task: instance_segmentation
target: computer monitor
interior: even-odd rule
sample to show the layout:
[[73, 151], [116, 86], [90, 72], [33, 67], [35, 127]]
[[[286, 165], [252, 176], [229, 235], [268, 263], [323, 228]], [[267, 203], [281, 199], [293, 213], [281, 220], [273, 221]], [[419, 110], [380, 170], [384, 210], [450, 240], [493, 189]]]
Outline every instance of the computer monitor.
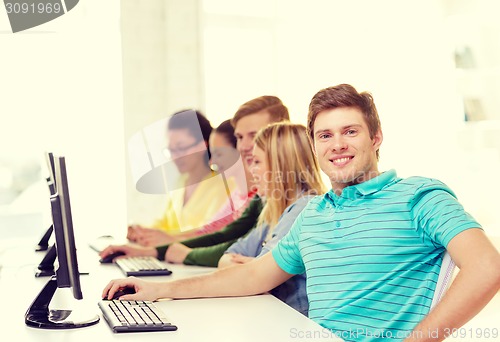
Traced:
[[[56, 258], [56, 246], [54, 242], [50, 247], [48, 247], [48, 243], [53, 231], [53, 223], [44, 235], [40, 241], [36, 250], [38, 251], [46, 249], [47, 251], [44, 257], [39, 264], [35, 273], [35, 277], [47, 277], [51, 276], [55, 274], [55, 269], [54, 265]], [[55, 164], [54, 159], [54, 154], [49, 151], [46, 155], [46, 159], [49, 172], [49, 176], [47, 177], [47, 181], [49, 188], [50, 196], [53, 196], [56, 192]], [[48, 248], [39, 248], [42, 246], [47, 246]], [[85, 274], [84, 272], [79, 274]]]
[[[49, 174], [46, 179], [49, 189], [50, 196], [54, 194], [56, 190], [55, 191], [56, 186], [55, 181], [55, 173], [54, 156], [52, 152], [46, 152], [45, 157]], [[42, 236], [35, 249], [37, 251], [44, 251], [49, 249], [49, 241], [53, 231], [53, 225], [51, 225]], [[40, 271], [43, 272], [45, 271], [42, 264], [44, 262], [43, 260], [39, 267]]]
[[49, 309], [49, 305], [55, 292], [59, 288], [72, 288], [73, 297], [78, 300], [83, 299], [81, 288], [73, 226], [66, 168], [65, 157], [57, 157], [55, 160], [55, 166], [56, 191], [51, 197], [51, 204], [56, 246], [58, 265], [55, 276], [52, 277], [30, 306], [25, 316], [25, 323], [29, 326], [38, 328], [53, 329], [66, 329], [83, 327], [95, 324], [99, 321], [99, 316], [91, 313], [87, 315], [81, 312], [76, 312], [73, 310], [53, 310]]

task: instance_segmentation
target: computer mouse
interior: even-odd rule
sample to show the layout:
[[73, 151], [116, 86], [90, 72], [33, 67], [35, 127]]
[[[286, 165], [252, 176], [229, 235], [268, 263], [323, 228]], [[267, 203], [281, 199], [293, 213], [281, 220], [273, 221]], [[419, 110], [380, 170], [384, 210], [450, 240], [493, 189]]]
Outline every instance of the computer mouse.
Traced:
[[120, 251], [118, 251], [113, 253], [112, 253], [100, 259], [100, 263], [112, 263], [114, 259], [115, 258], [119, 256], [125, 255], [125, 253]]
[[[136, 293], [134, 288], [132, 287], [124, 287], [126, 288], [122, 288], [115, 292], [113, 296], [110, 300], [118, 300], [121, 296], [129, 294], [134, 294]], [[107, 295], [102, 299], [104, 300], [108, 300]]]
[[112, 298], [112, 300], [118, 300], [121, 296], [129, 294], [135, 294], [136, 292], [134, 288], [132, 287], [127, 287], [125, 288], [119, 289], [119, 290], [115, 292]]

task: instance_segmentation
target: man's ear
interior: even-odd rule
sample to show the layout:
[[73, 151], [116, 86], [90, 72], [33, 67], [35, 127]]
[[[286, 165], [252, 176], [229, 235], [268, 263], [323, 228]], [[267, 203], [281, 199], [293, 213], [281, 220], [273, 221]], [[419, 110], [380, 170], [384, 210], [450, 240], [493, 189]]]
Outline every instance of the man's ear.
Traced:
[[382, 143], [383, 139], [383, 135], [381, 130], [379, 129], [372, 139], [372, 143], [375, 151], [379, 150], [380, 147]]

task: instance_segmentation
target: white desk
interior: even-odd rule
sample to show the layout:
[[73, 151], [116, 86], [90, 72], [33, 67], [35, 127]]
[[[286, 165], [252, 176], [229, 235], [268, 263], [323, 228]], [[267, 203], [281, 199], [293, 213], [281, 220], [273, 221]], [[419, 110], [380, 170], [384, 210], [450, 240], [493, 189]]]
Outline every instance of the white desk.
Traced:
[[[100, 341], [107, 339], [120, 339], [124, 341], [181, 341], [185, 342], [198, 341], [299, 341], [305, 339], [299, 337], [313, 335], [329, 341], [338, 341], [322, 327], [270, 295], [248, 297], [160, 301], [156, 304], [164, 310], [172, 323], [178, 326], [178, 330], [173, 332], [132, 333], [114, 334], [102, 317], [98, 325], [70, 330], [53, 330], [37, 329], [26, 326], [24, 322], [24, 315], [30, 304], [48, 280], [47, 278], [34, 278], [34, 271], [45, 252], [34, 252], [33, 247], [34, 242], [24, 243], [14, 241], [3, 253], [3, 268], [0, 272], [0, 291], [3, 301], [0, 313], [1, 325], [4, 330], [9, 329], [14, 341], [41, 341], [45, 342]], [[111, 278], [124, 278], [119, 269], [114, 264], [100, 265], [97, 254], [85, 245], [80, 245], [78, 253], [80, 271], [89, 271], [90, 275], [81, 275], [81, 280], [84, 299], [78, 303], [91, 313], [102, 314], [97, 306], [102, 290]], [[212, 269], [171, 264], [172, 276], [149, 278], [157, 280], [176, 279], [206, 272]], [[66, 301], [70, 296], [65, 289], [58, 289], [51, 304], [55, 306]]]

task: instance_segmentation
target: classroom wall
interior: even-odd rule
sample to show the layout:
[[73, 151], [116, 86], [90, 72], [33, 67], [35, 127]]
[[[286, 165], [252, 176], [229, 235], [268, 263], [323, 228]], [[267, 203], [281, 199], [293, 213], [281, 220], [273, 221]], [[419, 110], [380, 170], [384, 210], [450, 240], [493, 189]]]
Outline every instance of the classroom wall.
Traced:
[[[7, 160], [37, 160], [41, 164], [40, 180], [28, 189], [30, 196], [23, 196], [2, 212], [7, 217], [12, 213], [41, 211], [45, 218], [35, 220], [26, 226], [36, 237], [46, 228], [46, 219], [50, 209], [47, 188], [42, 177], [47, 176], [44, 156], [45, 150], [66, 156], [71, 199], [76, 234], [83, 236], [94, 236], [108, 230], [124, 227], [126, 214], [124, 185], [125, 153], [123, 133], [122, 76], [120, 31], [119, 20], [120, 4], [118, 0], [83, 0], [70, 12], [46, 24], [26, 31], [12, 34], [5, 11], [0, 11], [0, 158]], [[11, 230], [13, 226], [6, 219], [0, 230]]]
[[[201, 66], [199, 4], [199, 0], [176, 0], [172, 1], [156, 0], [138, 2], [122, 0], [120, 20], [122, 45], [125, 140], [126, 147], [130, 138], [147, 126], [165, 118], [180, 110], [193, 108], [204, 109], [204, 98], [203, 77]], [[148, 225], [160, 216], [165, 207], [166, 195], [143, 194], [136, 190], [130, 171], [131, 160], [126, 152], [126, 176], [127, 222]]]

